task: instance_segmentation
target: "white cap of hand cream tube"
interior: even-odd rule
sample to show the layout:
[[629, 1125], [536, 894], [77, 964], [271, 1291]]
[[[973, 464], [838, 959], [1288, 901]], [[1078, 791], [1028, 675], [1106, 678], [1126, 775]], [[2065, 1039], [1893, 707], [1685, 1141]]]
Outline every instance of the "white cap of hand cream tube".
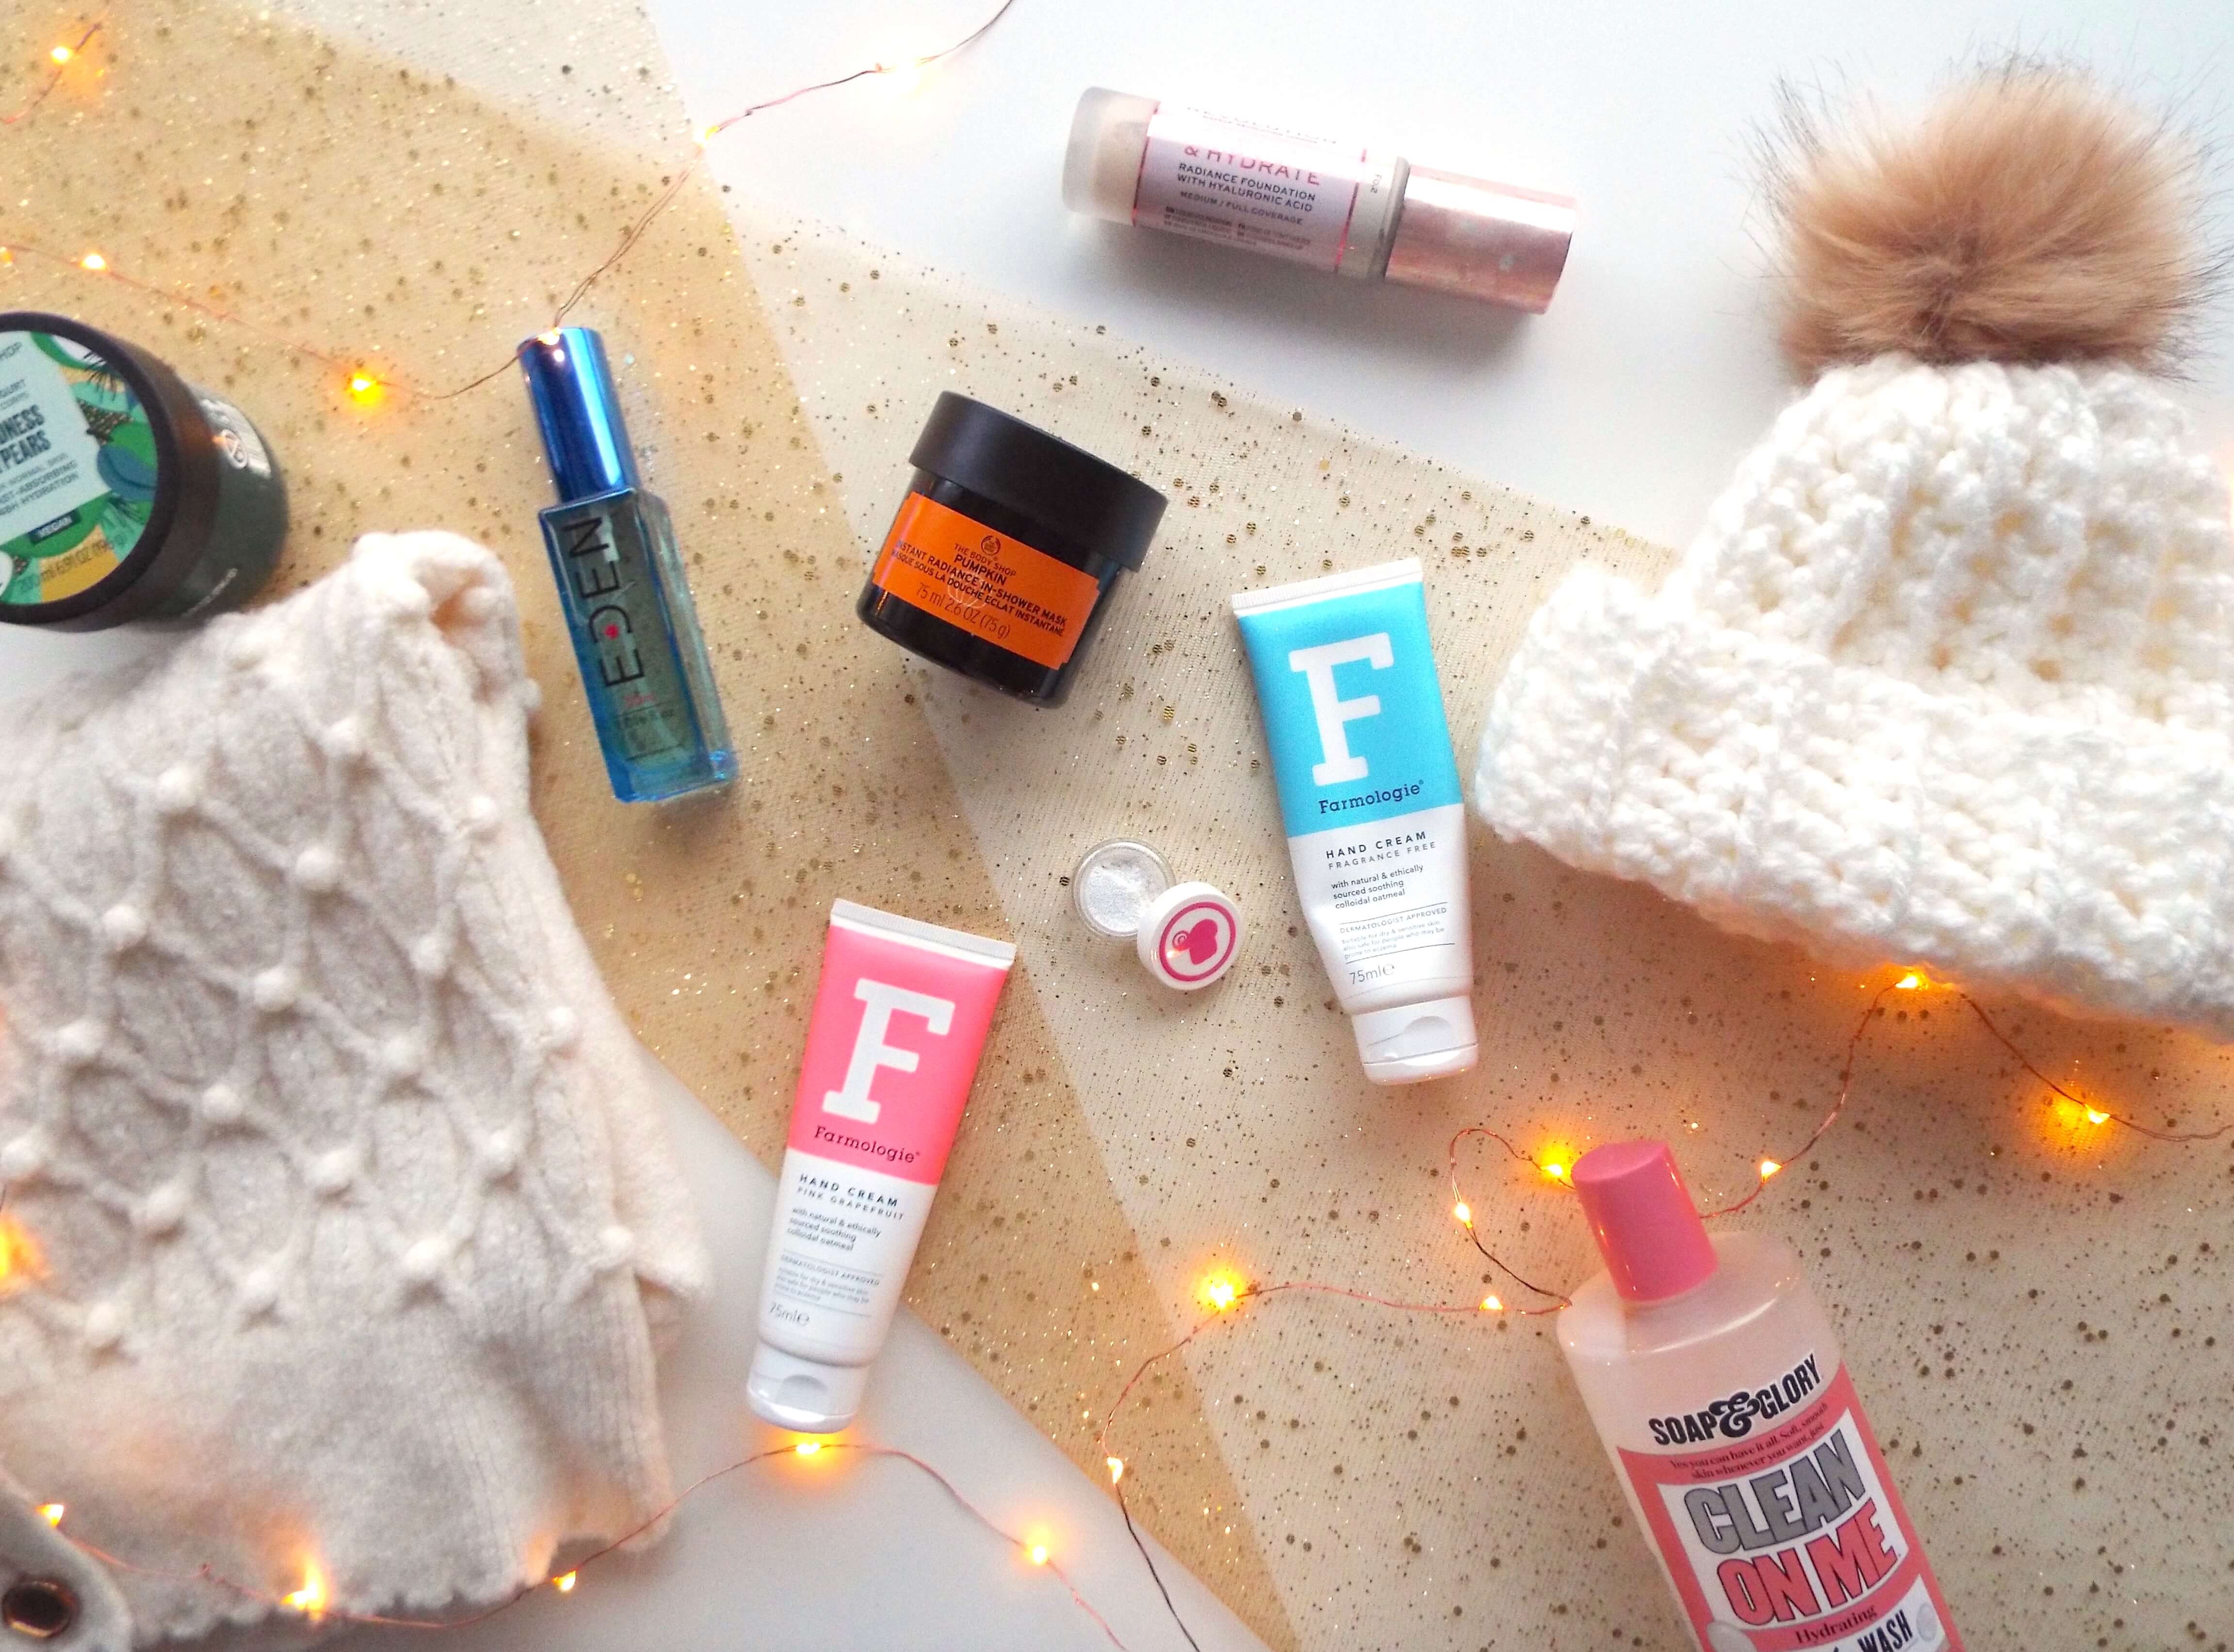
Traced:
[[1469, 1070], [1478, 1060], [1478, 1044], [1471, 998], [1461, 996], [1355, 1014], [1350, 1018], [1366, 1076], [1375, 1084], [1400, 1085], [1452, 1075]]
[[762, 1342], [756, 1348], [747, 1381], [748, 1401], [755, 1414], [777, 1426], [810, 1433], [835, 1433], [849, 1426], [860, 1407], [870, 1368], [835, 1365], [796, 1356]]

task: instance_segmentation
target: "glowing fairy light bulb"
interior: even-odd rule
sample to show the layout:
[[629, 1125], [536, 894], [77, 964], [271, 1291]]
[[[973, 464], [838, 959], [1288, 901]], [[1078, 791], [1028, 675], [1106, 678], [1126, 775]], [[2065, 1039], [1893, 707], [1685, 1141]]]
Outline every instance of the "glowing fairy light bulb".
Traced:
[[804, 1458], [809, 1458], [817, 1454], [824, 1448], [822, 1440], [813, 1439], [802, 1439], [795, 1443], [793, 1448], [796, 1455]]
[[1895, 984], [1898, 990], [1917, 990], [1927, 983], [1925, 978], [1920, 972], [1911, 971], [1903, 976]]
[[2099, 1126], [2113, 1121], [2113, 1114], [2102, 1107], [2067, 1096], [2051, 1094], [2048, 1100], [2048, 1111], [2055, 1124], [2066, 1132], [2077, 1132], [2087, 1127]]
[[1502, 1312], [1504, 1305], [1495, 1294], [1489, 1294], [1483, 1298], [1480, 1306], [1482, 1311], [1488, 1313]]
[[105, 257], [98, 251], [88, 251], [79, 261], [82, 268], [89, 272], [101, 272], [106, 270], [108, 265]]
[[36, 1278], [43, 1272], [43, 1262], [38, 1246], [28, 1231], [12, 1216], [0, 1213], [0, 1294], [26, 1278]]
[[1571, 1167], [1578, 1155], [1578, 1150], [1568, 1141], [1556, 1138], [1545, 1143], [1533, 1156], [1533, 1161], [1543, 1178], [1549, 1182], [1565, 1185]]
[[40, 1505], [37, 1512], [40, 1516], [50, 1527], [58, 1528], [64, 1518], [66, 1512], [65, 1505], [57, 1502]]
[[58, 65], [64, 65], [72, 61], [75, 55], [75, 49], [68, 44], [57, 44], [50, 49], [49, 56], [52, 61]]
[[1034, 1543], [1028, 1550], [1029, 1557], [1034, 1565], [1043, 1566], [1048, 1563], [1050, 1553], [1048, 1547], [1043, 1543]]
[[1215, 1310], [1222, 1312], [1231, 1309], [1239, 1298], [1242, 1291], [1238, 1282], [1228, 1273], [1216, 1272], [1206, 1276], [1202, 1282], [1199, 1293], [1201, 1300]]
[[1779, 1173], [1784, 1166], [1773, 1159], [1763, 1158], [1757, 1167], [1760, 1180], [1766, 1181]]
[[328, 1603], [327, 1583], [321, 1569], [315, 1561], [305, 1562], [304, 1584], [284, 1597], [286, 1605], [314, 1619], [323, 1616]]
[[1113, 1455], [1105, 1459], [1113, 1486], [1120, 1481], [1125, 1472], [1126, 1466], [1123, 1460]]
[[361, 405], [370, 405], [381, 399], [384, 388], [381, 381], [368, 373], [359, 371], [352, 375], [347, 382], [347, 389], [351, 397]]
[[1453, 1210], [1453, 1218], [1462, 1225], [1471, 1226], [1472, 1216], [1470, 1206], [1462, 1200], [1455, 1204]]
[[889, 81], [897, 93], [904, 95], [911, 92], [920, 84], [926, 58], [908, 58], [888, 63], [879, 62], [874, 70], [878, 75]]
[[558, 1593], [566, 1594], [572, 1592], [578, 1580], [578, 1571], [571, 1570], [552, 1579], [552, 1586]]

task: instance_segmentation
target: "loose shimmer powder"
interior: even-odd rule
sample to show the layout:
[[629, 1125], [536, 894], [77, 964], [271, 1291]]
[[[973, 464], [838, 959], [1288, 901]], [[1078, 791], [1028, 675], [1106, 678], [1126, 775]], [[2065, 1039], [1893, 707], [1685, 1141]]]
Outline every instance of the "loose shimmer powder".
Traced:
[[1081, 918], [1094, 931], [1111, 938], [1130, 938], [1137, 933], [1147, 908], [1173, 884], [1171, 867], [1153, 848], [1135, 840], [1116, 839], [1100, 843], [1085, 854], [1072, 877], [1074, 899]]

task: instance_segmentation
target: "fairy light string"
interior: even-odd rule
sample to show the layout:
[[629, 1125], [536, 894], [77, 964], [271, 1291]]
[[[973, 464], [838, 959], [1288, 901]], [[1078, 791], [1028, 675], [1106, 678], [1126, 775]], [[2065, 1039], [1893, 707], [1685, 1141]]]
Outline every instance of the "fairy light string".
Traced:
[[64, 1510], [61, 1504], [42, 1505], [38, 1512], [81, 1552], [117, 1571], [174, 1583], [199, 1583], [226, 1591], [240, 1598], [297, 1613], [316, 1623], [433, 1632], [461, 1629], [494, 1618], [545, 1588], [563, 1595], [574, 1592], [583, 1570], [629, 1545], [665, 1521], [702, 1490], [747, 1469], [787, 1457], [807, 1460], [827, 1453], [850, 1453], [859, 1458], [900, 1460], [930, 1479], [972, 1520], [1033, 1566], [1054, 1577], [1117, 1652], [1131, 1652], [1106, 1616], [1085, 1596], [1042, 1537], [1014, 1534], [965, 1495], [950, 1477], [930, 1461], [902, 1447], [870, 1442], [810, 1437], [754, 1453], [699, 1477], [663, 1505], [625, 1532], [574, 1561], [565, 1570], [518, 1589], [511, 1595], [471, 1615], [436, 1619], [347, 1610], [331, 1603], [330, 1582], [317, 1560], [305, 1562], [303, 1584], [287, 1592], [264, 1589], [226, 1577], [207, 1564], [186, 1570], [145, 1566], [111, 1552], [63, 1527]]
[[[1120, 1414], [1139, 1383], [1155, 1366], [1183, 1352], [1207, 1331], [1248, 1305], [1291, 1292], [1332, 1295], [1396, 1311], [1455, 1317], [1486, 1314], [1530, 1317], [1558, 1312], [1571, 1301], [1563, 1293], [1536, 1284], [1517, 1271], [1485, 1242], [1458, 1172], [1460, 1150], [1470, 1139], [1487, 1139], [1553, 1186], [1571, 1189], [1568, 1158], [1530, 1153], [1495, 1128], [1478, 1124], [1455, 1132], [1446, 1150], [1452, 1213], [1470, 1244], [1493, 1268], [1542, 1301], [1537, 1305], [1512, 1308], [1492, 1293], [1475, 1306], [1406, 1302], [1307, 1280], [1258, 1286], [1221, 1269], [1204, 1277], [1197, 1292], [1212, 1310], [1173, 1343], [1149, 1355], [1132, 1372], [1104, 1418], [1094, 1445], [1109, 1471], [1111, 1493], [1118, 1503], [1128, 1533], [1182, 1637], [1197, 1652], [1200, 1647], [1178, 1610], [1152, 1554], [1133, 1519], [1124, 1485], [1127, 1465], [1110, 1444]], [[1708, 1222], [1737, 1214], [1754, 1203], [1787, 1165], [1805, 1159], [1838, 1123], [1850, 1103], [1860, 1049], [1892, 995], [1934, 989], [1951, 991], [2023, 1070], [2064, 1104], [2081, 1110], [2089, 1125], [2122, 1126], [2156, 1141], [2178, 1144], [2208, 1142], [2234, 1132], [2234, 1120], [2208, 1130], [2157, 1129], [2089, 1101], [2047, 1075], [1999, 1027], [1970, 994], [1949, 983], [1935, 982], [1920, 970], [1910, 970], [1877, 989], [1860, 1014], [1845, 1047], [1835, 1100], [1800, 1146], [1782, 1159], [1763, 1156], [1754, 1164], [1754, 1185], [1741, 1198], [1701, 1214]]]
[[1011, 9], [1017, 0], [1003, 0], [996, 10], [969, 34], [933, 53], [891, 63], [880, 62], [801, 87], [749, 106], [703, 128], [697, 136], [696, 152], [622, 237], [613, 252], [578, 282], [557, 309], [551, 326], [557, 328], [602, 278], [622, 261], [694, 176], [715, 138], [752, 116], [818, 93], [833, 90], [866, 78], [898, 75], [912, 76], [937, 62], [963, 51], [988, 34]]
[[30, 97], [21, 107], [0, 115], [0, 127], [12, 126], [24, 120], [41, 106], [60, 86], [72, 62], [77, 59], [105, 26], [105, 20], [95, 20], [73, 41], [55, 44], [46, 55], [52, 67], [46, 70]]
[[2173, 1144], [2194, 1144], [2217, 1140], [2234, 1130], [2234, 1120], [2207, 1130], [2183, 1130], [2152, 1127], [2126, 1115], [2103, 1107], [2080, 1096], [2042, 1072], [2001, 1028], [1975, 999], [1966, 993], [1957, 993], [1985, 1031], [2006, 1050], [2027, 1074], [2047, 1087], [2058, 1100], [2080, 1111], [2088, 1125], [2113, 1124], [2157, 1141]]
[[[447, 389], [427, 389], [403, 379], [377, 375], [363, 357], [310, 343], [178, 288], [137, 278], [120, 270], [97, 248], [73, 254], [19, 239], [0, 245], [0, 267], [21, 257], [105, 279], [162, 303], [180, 306], [215, 323], [251, 332], [281, 350], [333, 369], [353, 402], [369, 409], [393, 391], [430, 403], [460, 398], [509, 373], [515, 364], [511, 355], [479, 374]], [[757, 101], [701, 129], [689, 159], [669, 175], [661, 192], [626, 227], [611, 252], [575, 282], [554, 311], [548, 328], [557, 330], [599, 282], [624, 262], [696, 175], [714, 140], [752, 116], [871, 77], [910, 77], [963, 52], [989, 34], [1017, 2], [1003, 0], [996, 9], [968, 34], [929, 54], [874, 63]], [[94, 23], [74, 44], [53, 48], [54, 68], [26, 105], [0, 119], [0, 126], [13, 124], [31, 114], [55, 88], [72, 62], [106, 25], [106, 19]]]
[[[748, 1469], [788, 1455], [806, 1461], [829, 1452], [901, 1460], [933, 1480], [970, 1519], [1033, 1566], [1050, 1572], [1118, 1652], [1128, 1650], [1107, 1618], [1081, 1591], [1041, 1536], [1013, 1533], [970, 1499], [934, 1464], [904, 1448], [864, 1441], [807, 1437], [752, 1453], [702, 1475], [637, 1525], [552, 1575], [467, 1616], [434, 1619], [348, 1610], [332, 1603], [330, 1582], [317, 1560], [305, 1562], [301, 1585], [285, 1592], [259, 1588], [225, 1576], [207, 1564], [186, 1571], [148, 1567], [107, 1551], [66, 1529], [62, 1502], [36, 1505], [37, 1515], [86, 1555], [121, 1572], [207, 1585], [323, 1624], [335, 1623], [428, 1631], [461, 1628], [494, 1617], [546, 1587], [563, 1596], [575, 1591], [583, 1570], [630, 1544], [666, 1520], [706, 1488]], [[1409, 1301], [1317, 1280], [1257, 1283], [1225, 1266], [1205, 1274], [1197, 1290], [1206, 1311], [1180, 1336], [1134, 1365], [1104, 1416], [1094, 1440], [1125, 1527], [1173, 1623], [1193, 1652], [1201, 1652], [1134, 1518], [1126, 1488], [1128, 1466], [1114, 1442], [1127, 1403], [1153, 1371], [1245, 1309], [1282, 1296], [1335, 1297], [1393, 1312], [1447, 1318], [1532, 1316], [1558, 1312], [1570, 1299], [1522, 1276], [1486, 1243], [1459, 1174], [1460, 1151], [1472, 1139], [1486, 1139], [1553, 1187], [1571, 1189], [1571, 1161], [1564, 1152], [1531, 1153], [1492, 1126], [1477, 1124], [1455, 1132], [1446, 1150], [1453, 1215], [1474, 1251], [1538, 1303], [1511, 1307], [1494, 1293], [1469, 1303]], [[1782, 1160], [1764, 1156], [1754, 1166], [1754, 1185], [1742, 1198], [1702, 1214], [1708, 1221], [1735, 1214], [1751, 1205], [1787, 1164], [1805, 1159], [1841, 1119], [1852, 1098], [1859, 1052], [1892, 994], [1940, 989], [1957, 996], [1990, 1036], [2061, 1106], [2079, 1111], [2091, 1126], [2124, 1127], [2153, 1141], [2192, 1146], [2234, 1133], [2234, 1120], [2205, 1131], [2154, 1127], [2094, 1101], [2047, 1075], [1969, 993], [1911, 970], [1874, 990], [1846, 1042], [1835, 1100], [1800, 1147]], [[0, 1188], [0, 1291], [23, 1270], [38, 1268], [36, 1246], [8, 1211], [9, 1187]]]

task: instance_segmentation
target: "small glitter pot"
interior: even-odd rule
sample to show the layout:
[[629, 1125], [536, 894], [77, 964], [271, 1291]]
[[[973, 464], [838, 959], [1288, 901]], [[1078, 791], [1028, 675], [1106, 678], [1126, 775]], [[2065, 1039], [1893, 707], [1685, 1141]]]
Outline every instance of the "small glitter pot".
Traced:
[[241, 604], [264, 584], [274, 567], [288, 522], [284, 486], [268, 449], [246, 416], [229, 402], [186, 383], [157, 357], [111, 335], [64, 317], [35, 312], [0, 312], [0, 622], [76, 631], [109, 628], [135, 620], [183, 620]]
[[1166, 505], [1165, 495], [1107, 462], [984, 403], [944, 391], [909, 456], [916, 472], [858, 602], [861, 622], [908, 650], [997, 690], [1041, 707], [1059, 705], [1120, 576], [1140, 566]]
[[1088, 850], [1071, 878], [1074, 904], [1088, 929], [1111, 939], [1131, 939], [1141, 965], [1163, 985], [1189, 992], [1211, 985], [1228, 970], [1237, 953], [1242, 929], [1238, 910], [1230, 897], [1207, 882], [1173, 883], [1171, 867], [1153, 847], [1133, 839], [1111, 839]]
[[1176, 881], [1171, 868], [1159, 853], [1146, 843], [1123, 839], [1107, 840], [1088, 850], [1070, 879], [1074, 901], [1081, 920], [1095, 933], [1111, 939], [1132, 939], [1140, 932], [1143, 913]]

